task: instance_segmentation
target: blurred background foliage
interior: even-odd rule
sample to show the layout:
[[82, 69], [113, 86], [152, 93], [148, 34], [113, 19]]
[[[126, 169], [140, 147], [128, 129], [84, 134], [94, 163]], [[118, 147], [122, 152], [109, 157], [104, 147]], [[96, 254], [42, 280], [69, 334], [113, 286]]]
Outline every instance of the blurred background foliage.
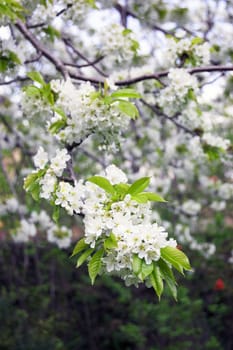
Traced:
[[190, 350], [194, 349], [213, 350], [231, 350], [233, 346], [233, 328], [232, 299], [233, 295], [232, 280], [232, 269], [226, 266], [224, 254], [226, 247], [228, 251], [232, 229], [225, 228], [217, 239], [219, 256], [214, 255], [210, 260], [205, 260], [195, 252], [188, 252], [191, 260], [195, 261], [195, 273], [189, 273], [178, 290], [179, 299], [176, 303], [166, 292], [159, 304], [153, 291], [144, 287], [136, 288], [127, 288], [118, 279], [105, 276], [97, 279], [95, 287], [91, 286], [85, 268], [78, 270], [74, 269], [75, 261], [68, 258], [70, 251], [62, 251], [54, 246], [40, 242], [23, 245], [18, 245], [2, 240], [0, 254], [0, 275], [1, 283], [0, 306], [0, 350], [72, 350], [76, 349], [101, 350], [109, 349], [116, 350]]

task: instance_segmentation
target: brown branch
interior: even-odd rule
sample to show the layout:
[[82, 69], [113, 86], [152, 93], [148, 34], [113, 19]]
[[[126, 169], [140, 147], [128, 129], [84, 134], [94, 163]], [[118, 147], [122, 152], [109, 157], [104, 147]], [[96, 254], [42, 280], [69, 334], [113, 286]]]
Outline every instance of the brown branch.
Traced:
[[90, 61], [90, 63], [82, 64], [78, 64], [67, 62], [63, 62], [64, 64], [65, 65], [78, 68], [82, 68], [92, 66], [101, 61], [104, 57], [105, 56], [100, 56], [102, 57], [99, 57], [93, 61]]
[[[146, 80], [158, 79], [162, 77], [166, 77], [169, 73], [168, 69], [167, 71], [162, 71], [157, 73], [144, 75], [129, 79], [116, 82], [115, 81], [115, 85], [120, 86], [128, 85], [132, 84]], [[210, 66], [196, 67], [191, 69], [187, 69], [187, 72], [191, 74], [201, 73], [208, 72], [220, 72], [233, 71], [233, 65], [229, 66], [221, 65], [217, 66], [213, 65], [215, 66]]]
[[28, 77], [17, 77], [15, 78], [14, 79], [3, 82], [0, 82], [0, 86], [3, 85], [8, 85], [12, 84], [16, 82], [21, 82], [26, 81], [31, 79]]
[[[103, 85], [104, 81], [100, 79], [93, 78], [85, 76], [71, 72], [66, 68], [62, 61], [54, 56], [48, 49], [43, 46], [40, 42], [28, 29], [21, 21], [17, 21], [16, 26], [26, 39], [30, 41], [37, 51], [42, 53], [42, 55], [55, 65], [56, 69], [61, 72], [64, 78], [68, 78], [66, 77], [69, 76], [74, 79], [84, 81], [88, 81], [94, 84]], [[123, 86], [128, 85], [147, 80], [157, 79], [165, 77], [169, 74], [169, 70], [165, 70], [167, 71], [163, 71], [151, 74], [144, 75], [129, 79], [116, 82], [115, 81], [115, 85], [119, 86]], [[233, 71], [233, 65], [213, 65], [211, 66], [196, 67], [186, 70], [191, 74], [207, 72], [220, 72]], [[97, 70], [101, 74], [106, 77], [105, 73], [99, 70], [99, 68], [94, 65], [80, 52], [75, 48], [72, 45], [67, 39], [64, 39], [65, 43], [74, 50], [74, 52], [78, 55], [89, 64], [92, 64], [93, 68]], [[1, 85], [8, 84], [7, 83]]]

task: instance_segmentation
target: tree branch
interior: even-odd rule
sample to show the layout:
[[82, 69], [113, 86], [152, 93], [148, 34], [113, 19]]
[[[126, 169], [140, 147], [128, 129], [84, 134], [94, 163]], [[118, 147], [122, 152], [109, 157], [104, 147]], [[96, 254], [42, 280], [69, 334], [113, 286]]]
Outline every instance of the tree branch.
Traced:
[[30, 32], [24, 23], [18, 20], [15, 25], [25, 38], [31, 42], [31, 43], [37, 51], [42, 53], [42, 55], [55, 65], [56, 69], [61, 72], [61, 73], [66, 80], [68, 73], [66, 68], [63, 64], [59, 59], [52, 55], [50, 51], [42, 45], [38, 39]]
[[189, 129], [183, 125], [178, 122], [178, 121], [174, 118], [178, 116], [177, 115], [170, 117], [164, 113], [158, 108], [155, 106], [153, 106], [146, 102], [145, 100], [141, 99], [140, 101], [146, 106], [150, 109], [155, 113], [165, 119], [170, 121], [171, 122], [179, 129], [180, 129], [193, 136], [196, 136], [197, 134], [196, 132]]
[[[129, 79], [116, 82], [115, 81], [115, 85], [120, 86], [128, 85], [132, 84], [146, 80], [158, 79], [162, 77], [166, 77], [169, 73], [168, 69], [167, 71], [162, 71], [157, 73], [144, 75]], [[233, 65], [225, 66], [227, 65], [221, 65], [217, 66], [213, 65], [215, 66], [210, 66], [196, 67], [191, 69], [187, 69], [187, 72], [191, 74], [201, 73], [208, 72], [220, 72], [233, 71]]]

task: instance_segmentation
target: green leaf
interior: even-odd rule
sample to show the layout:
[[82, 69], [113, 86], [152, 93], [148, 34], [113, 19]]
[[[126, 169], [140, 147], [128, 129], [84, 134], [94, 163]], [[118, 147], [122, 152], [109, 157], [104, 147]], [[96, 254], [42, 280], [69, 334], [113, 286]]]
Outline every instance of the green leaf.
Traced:
[[205, 39], [198, 37], [196, 37], [191, 40], [191, 45], [193, 46], [201, 44], [203, 44], [204, 40]]
[[27, 73], [27, 76], [32, 80], [37, 82], [43, 86], [46, 84], [42, 76], [39, 72], [35, 71], [34, 71]]
[[112, 93], [110, 96], [114, 98], [140, 98], [142, 97], [138, 92], [133, 89], [127, 88], [129, 89], [125, 88], [127, 89], [120, 89]]
[[55, 205], [52, 216], [53, 220], [57, 223], [59, 219], [60, 215], [60, 207], [56, 206]]
[[197, 98], [195, 94], [193, 89], [191, 87], [188, 91], [187, 98], [190, 100], [197, 101]]
[[150, 178], [148, 177], [144, 177], [134, 182], [129, 188], [126, 194], [135, 195], [141, 192], [146, 188], [147, 188], [150, 182]]
[[150, 276], [150, 280], [153, 287], [160, 301], [161, 294], [162, 296], [163, 288], [163, 280], [160, 271], [159, 267], [155, 265], [154, 268], [153, 272]]
[[86, 180], [95, 184], [106, 191], [106, 192], [111, 194], [115, 194], [115, 190], [112, 184], [105, 178], [101, 176], [94, 176], [89, 178]]
[[172, 295], [177, 302], [177, 291], [175, 278], [173, 274], [172, 270], [169, 266], [164, 260], [160, 259], [159, 261], [154, 264], [157, 264], [160, 269], [161, 274], [163, 279], [165, 280]]
[[49, 130], [51, 133], [52, 134], [57, 134], [60, 130], [66, 126], [66, 120], [62, 119], [60, 119], [58, 120], [52, 124], [50, 125]]
[[83, 238], [79, 240], [76, 244], [73, 250], [71, 257], [78, 254], [79, 253], [87, 248], [89, 245], [85, 243], [84, 238]]
[[139, 258], [138, 255], [134, 254], [133, 256], [132, 267], [133, 271], [137, 276], [140, 272], [141, 274], [142, 261], [143, 260]]
[[42, 30], [48, 35], [51, 42], [54, 42], [55, 38], [60, 38], [61, 35], [60, 32], [50, 25]]
[[24, 181], [24, 188], [25, 190], [30, 192], [31, 188], [33, 188], [34, 183], [36, 182], [38, 178], [38, 174], [36, 173], [31, 173], [33, 174], [29, 174]]
[[137, 109], [135, 105], [128, 101], [120, 100], [118, 103], [118, 107], [120, 111], [128, 116], [133, 119], [136, 119], [139, 115], [138, 109]]
[[166, 202], [162, 197], [154, 193], [148, 192], [142, 192], [135, 195], [132, 195], [132, 199], [133, 199], [139, 203], [147, 203], [148, 201], [165, 202]]
[[53, 107], [54, 103], [54, 95], [51, 89], [51, 87], [49, 83], [47, 85], [46, 82], [44, 86], [42, 90], [41, 88], [41, 92], [46, 101], [48, 101]]
[[127, 35], [132, 33], [132, 30], [131, 30], [127, 28], [125, 28], [122, 32], [123, 35], [126, 36], [127, 36]]
[[89, 263], [88, 264], [88, 271], [91, 281], [92, 285], [94, 284], [95, 280], [95, 279], [101, 268], [102, 264], [102, 259], [104, 252], [104, 250], [102, 249], [100, 249], [93, 255]]
[[30, 174], [25, 178], [24, 183], [24, 189], [29, 192], [33, 190], [34, 186], [35, 183], [46, 173], [47, 169], [45, 168], [46, 169], [41, 169], [39, 170], [35, 173]]
[[41, 93], [39, 88], [33, 85], [30, 85], [23, 88], [23, 89], [27, 95], [27, 96], [32, 97], [38, 96], [39, 97]]
[[140, 46], [138, 41], [134, 40], [131, 40], [131, 50], [135, 52], [136, 53]]
[[183, 274], [183, 269], [190, 270], [191, 270], [191, 268], [188, 257], [182, 252], [179, 249], [167, 246], [167, 247], [161, 249], [161, 255], [163, 259], [173, 265], [179, 272]]
[[147, 203], [148, 201], [147, 197], [146, 196], [141, 194], [140, 192], [139, 194], [133, 195], [131, 195], [131, 198], [137, 202], [140, 203]]
[[165, 280], [173, 298], [177, 301], [177, 290], [176, 283], [175, 283], [169, 279], [165, 279]]
[[[148, 200], [158, 202], [167, 202], [164, 198], [159, 195], [155, 193], [150, 192], [146, 192], [145, 194]], [[144, 193], [145, 192], [141, 193], [144, 194]]]
[[127, 192], [130, 186], [130, 185], [124, 183], [121, 183], [113, 185], [114, 188], [117, 193], [121, 195], [125, 195]]
[[53, 107], [53, 110], [58, 114], [63, 117], [64, 120], [67, 120], [67, 117], [65, 113], [61, 108], [57, 107]]
[[114, 234], [112, 233], [110, 233], [110, 235], [104, 242], [104, 248], [107, 249], [112, 249], [117, 247], [118, 245], [117, 240]]
[[11, 51], [9, 51], [9, 59], [15, 63], [17, 64], [21, 64], [21, 61], [17, 55], [17, 54]]
[[207, 156], [210, 161], [212, 161], [220, 159], [222, 150], [219, 148], [215, 146], [212, 146], [208, 144], [205, 143], [202, 145], [203, 151]]
[[142, 279], [144, 279], [149, 276], [152, 272], [154, 268], [153, 263], [149, 264], [145, 264], [147, 263], [143, 260], [141, 270]]
[[78, 258], [76, 267], [80, 267], [87, 259], [92, 253], [95, 250], [92, 248], [87, 249], [79, 258]]
[[38, 182], [34, 182], [34, 184], [32, 186], [30, 190], [31, 196], [32, 196], [34, 200], [38, 201], [40, 198], [40, 186]]
[[172, 270], [169, 266], [164, 260], [160, 259], [156, 263], [159, 267], [163, 278], [165, 279], [169, 279], [174, 282], [175, 282], [175, 278], [173, 274]]

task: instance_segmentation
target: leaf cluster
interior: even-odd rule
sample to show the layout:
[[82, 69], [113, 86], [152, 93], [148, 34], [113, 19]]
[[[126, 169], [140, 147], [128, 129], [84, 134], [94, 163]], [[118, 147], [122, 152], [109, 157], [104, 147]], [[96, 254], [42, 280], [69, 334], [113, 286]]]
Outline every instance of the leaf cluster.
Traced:
[[164, 281], [165, 281], [171, 293], [175, 300], [177, 300], [177, 290], [176, 285], [177, 285], [172, 269], [173, 267], [181, 273], [185, 270], [192, 270], [188, 259], [186, 255], [182, 252], [179, 249], [167, 246], [167, 247], [161, 249], [161, 258], [157, 261], [147, 264], [144, 259], [139, 258], [136, 254], [133, 256], [133, 260], [132, 264], [133, 272], [138, 276], [141, 281], [149, 280], [157, 295], [159, 300], [164, 290]]
[[16, 0], [1, 0], [0, 7], [0, 18], [5, 16], [9, 18], [10, 20], [14, 21], [18, 19], [19, 19], [23, 20], [26, 13], [27, 12], [25, 8]]

